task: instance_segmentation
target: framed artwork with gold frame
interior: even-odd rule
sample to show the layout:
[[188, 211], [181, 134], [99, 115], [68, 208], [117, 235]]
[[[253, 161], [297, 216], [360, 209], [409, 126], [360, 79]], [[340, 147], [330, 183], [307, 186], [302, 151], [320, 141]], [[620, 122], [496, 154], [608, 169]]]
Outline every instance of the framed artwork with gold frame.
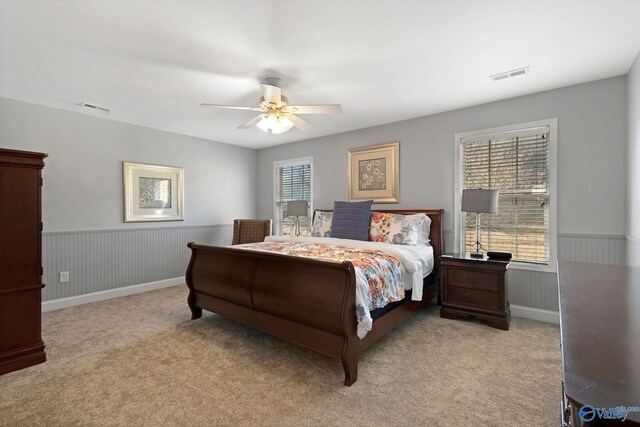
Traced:
[[352, 149], [348, 149], [348, 201], [368, 200], [373, 199], [375, 203], [399, 203], [399, 141], [389, 143]]

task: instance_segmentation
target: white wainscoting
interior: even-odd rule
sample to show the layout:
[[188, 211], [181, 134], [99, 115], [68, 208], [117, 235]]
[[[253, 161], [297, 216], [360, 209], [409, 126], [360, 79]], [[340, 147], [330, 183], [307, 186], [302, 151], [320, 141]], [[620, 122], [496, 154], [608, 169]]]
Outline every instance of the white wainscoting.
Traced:
[[558, 260], [621, 265], [625, 265], [626, 243], [626, 238], [622, 235], [600, 235], [578, 234], [558, 234]]
[[[626, 263], [626, 258], [628, 239], [622, 235], [567, 234], [558, 234], [558, 260], [622, 265]], [[557, 277], [556, 273], [543, 272], [519, 269], [510, 269], [508, 275], [508, 297], [511, 304], [520, 307], [525, 307], [558, 312]], [[444, 230], [445, 252], [449, 251], [454, 252], [455, 248], [452, 230]], [[640, 240], [636, 238], [638, 251], [640, 257]]]
[[[183, 276], [188, 264], [190, 252], [186, 245], [190, 241], [215, 245], [230, 245], [234, 228], [231, 224], [218, 225], [188, 226], [43, 233], [43, 252], [44, 280], [43, 301], [49, 301], [112, 290], [135, 285], [152, 283]], [[627, 236], [571, 234], [558, 234], [558, 259], [562, 260], [614, 264], [626, 264], [628, 255], [635, 254], [636, 260], [640, 260], [640, 239]], [[557, 275], [553, 273], [515, 269], [510, 269], [509, 274], [509, 300], [513, 306], [558, 312]], [[454, 252], [453, 231], [444, 230], [444, 252]], [[71, 280], [67, 283], [58, 283], [58, 273], [62, 271], [69, 271]], [[98, 295], [120, 295], [116, 292]]]
[[[43, 281], [46, 285], [43, 291], [43, 301], [48, 301], [111, 290], [128, 286], [149, 283], [184, 276], [190, 257], [190, 251], [186, 246], [188, 242], [194, 242], [215, 245], [231, 245], [233, 230], [233, 224], [218, 225], [186, 226], [108, 230], [99, 230], [43, 233], [43, 262], [44, 272]], [[67, 270], [70, 274], [70, 281], [66, 283], [58, 283], [58, 273]]]
[[626, 235], [626, 264], [633, 266], [640, 266], [640, 239], [630, 235]]

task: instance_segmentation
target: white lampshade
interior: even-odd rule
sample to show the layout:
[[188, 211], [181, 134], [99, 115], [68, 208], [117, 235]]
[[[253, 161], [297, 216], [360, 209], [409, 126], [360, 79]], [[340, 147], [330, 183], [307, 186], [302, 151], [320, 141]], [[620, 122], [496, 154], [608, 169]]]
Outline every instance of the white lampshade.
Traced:
[[308, 216], [308, 202], [303, 200], [304, 201], [287, 201], [287, 216]]
[[461, 210], [464, 212], [489, 213], [497, 213], [498, 209], [498, 197], [499, 193], [497, 190], [475, 189], [463, 189]]
[[262, 119], [258, 122], [256, 126], [260, 129], [265, 132], [271, 131], [271, 133], [276, 134], [280, 134], [289, 131], [294, 125], [292, 121], [285, 115], [279, 115], [275, 113], [271, 112], [270, 113], [262, 115]]
[[278, 134], [286, 132], [292, 128], [293, 127], [293, 123], [289, 118], [285, 116], [280, 116], [282, 117], [279, 117], [276, 123], [272, 128], [271, 130], [273, 134]]
[[262, 119], [258, 122], [256, 126], [261, 130], [265, 132], [268, 132], [269, 128], [269, 126], [267, 118], [268, 117], [266, 114], [262, 114]]

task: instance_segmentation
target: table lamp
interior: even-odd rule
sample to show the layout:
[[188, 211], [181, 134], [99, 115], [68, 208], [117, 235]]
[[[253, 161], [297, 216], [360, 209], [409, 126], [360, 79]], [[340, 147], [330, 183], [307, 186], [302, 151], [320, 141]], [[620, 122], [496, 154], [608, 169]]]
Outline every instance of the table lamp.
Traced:
[[475, 253], [471, 253], [469, 257], [476, 258], [484, 258], [481, 248], [482, 246], [479, 240], [480, 238], [480, 213], [497, 213], [498, 209], [498, 197], [499, 193], [497, 190], [475, 189], [463, 189], [461, 211], [466, 212], [476, 212], [476, 241], [475, 245], [476, 249]]
[[308, 201], [303, 200], [299, 201], [287, 201], [287, 216], [296, 216], [296, 230], [295, 228], [296, 237], [300, 237], [300, 222], [299, 217], [301, 216], [305, 217], [308, 216]]

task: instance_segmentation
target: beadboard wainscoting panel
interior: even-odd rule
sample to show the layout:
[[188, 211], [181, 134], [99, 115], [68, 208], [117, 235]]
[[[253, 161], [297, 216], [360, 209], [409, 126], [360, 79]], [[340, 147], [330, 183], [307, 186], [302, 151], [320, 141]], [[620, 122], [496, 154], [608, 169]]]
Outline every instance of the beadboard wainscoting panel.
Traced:
[[556, 273], [510, 268], [508, 272], [508, 299], [511, 304], [554, 311], [558, 311], [558, 304], [557, 277]]
[[[44, 274], [43, 281], [46, 285], [43, 291], [43, 301], [74, 296], [182, 276], [186, 273], [190, 252], [186, 245], [191, 241], [199, 243], [215, 245], [231, 245], [233, 230], [233, 224], [216, 225], [85, 231], [43, 233], [43, 260]], [[59, 283], [59, 273], [63, 271], [69, 271], [70, 280], [66, 283]]]
[[558, 259], [564, 261], [572, 261], [596, 263], [620, 265], [625, 265], [626, 241], [625, 236], [619, 235], [596, 235], [574, 234], [558, 234]]
[[[186, 244], [191, 241], [216, 245], [229, 245], [232, 240], [233, 228], [232, 224], [218, 225], [112, 230], [43, 233], [43, 253], [44, 281], [47, 285], [43, 291], [43, 300], [47, 301], [182, 276], [186, 270], [190, 254]], [[636, 247], [636, 253], [640, 255], [640, 240], [626, 236], [559, 234], [558, 239], [558, 259], [563, 260], [612, 264], [625, 264], [627, 252]], [[508, 271], [510, 304], [555, 311], [558, 311], [557, 288], [557, 277], [555, 273], [526, 270], [512, 268]], [[450, 230], [443, 230], [444, 252], [455, 252], [454, 233]], [[69, 283], [59, 283], [58, 273], [62, 271], [70, 271]]]
[[628, 235], [626, 238], [626, 264], [632, 266], [640, 266], [640, 239], [636, 237]]
[[[558, 260], [622, 265], [628, 262], [627, 255], [629, 248], [635, 248], [637, 255], [636, 259], [640, 261], [640, 239], [633, 239], [628, 236], [584, 234], [559, 234], [557, 239], [558, 247]], [[508, 297], [511, 304], [516, 305], [554, 311], [558, 311], [557, 277], [556, 273], [511, 268], [508, 273]], [[456, 252], [457, 247], [454, 243], [454, 234], [452, 230], [444, 230], [445, 252]]]

